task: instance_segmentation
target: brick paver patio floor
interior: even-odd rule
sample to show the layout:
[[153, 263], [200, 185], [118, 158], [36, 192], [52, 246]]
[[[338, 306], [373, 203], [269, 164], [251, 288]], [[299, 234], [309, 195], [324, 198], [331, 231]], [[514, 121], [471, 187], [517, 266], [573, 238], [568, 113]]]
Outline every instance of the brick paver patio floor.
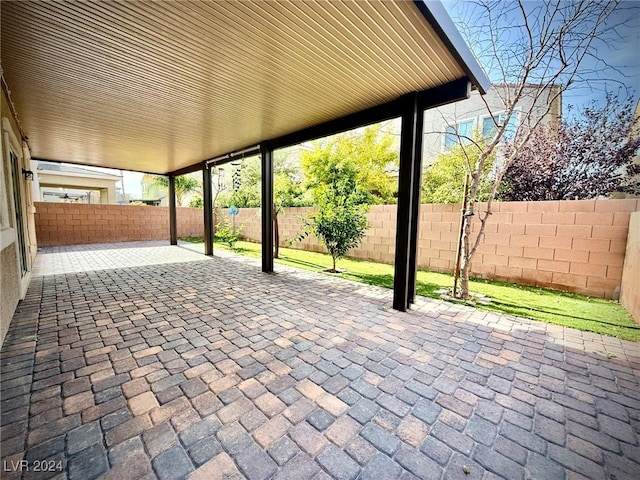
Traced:
[[403, 314], [390, 309], [392, 291], [281, 267], [276, 275], [261, 274], [258, 261], [230, 256], [207, 258], [185, 247], [141, 243], [43, 249], [26, 299], [19, 306], [2, 350], [2, 477], [91, 479], [100, 478], [219, 479], [441, 479], [640, 479], [640, 345], [527, 320], [520, 320], [421, 298], [415, 310]]

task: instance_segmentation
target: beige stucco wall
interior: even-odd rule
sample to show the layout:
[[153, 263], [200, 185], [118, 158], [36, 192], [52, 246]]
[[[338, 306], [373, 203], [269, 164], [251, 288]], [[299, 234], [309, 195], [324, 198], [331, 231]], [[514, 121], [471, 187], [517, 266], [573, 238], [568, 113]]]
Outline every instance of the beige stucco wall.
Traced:
[[101, 204], [116, 204], [116, 184], [118, 180], [112, 180], [101, 178], [97, 178], [89, 176], [86, 177], [54, 174], [41, 169], [38, 174], [40, 187], [64, 187], [72, 189], [87, 190], [99, 190], [101, 194]]
[[16, 255], [15, 242], [0, 252], [1, 275], [0, 276], [0, 346], [3, 343], [11, 320], [19, 300], [19, 296], [17, 272]]
[[640, 324], [640, 220], [640, 212], [635, 212], [630, 216], [629, 228], [621, 287], [621, 294], [620, 301], [632, 315], [638, 324]]
[[[2, 344], [21, 294], [20, 289], [20, 281], [17, 264], [17, 247], [18, 235], [15, 235], [15, 240], [10, 243], [4, 242], [5, 245], [0, 254], [0, 345]], [[25, 241], [27, 248], [27, 262], [26, 267], [30, 272], [37, 250], [35, 230], [34, 211], [31, 189], [22, 176], [20, 176], [21, 187], [21, 193], [23, 201], [22, 210], [24, 211]], [[1, 152], [4, 183], [0, 197], [0, 202], [7, 207], [7, 223], [15, 231], [14, 211], [12, 205], [13, 190], [10, 167], [6, 152], [4, 129], [0, 133], [1, 142]], [[0, 113], [2, 118], [6, 118], [9, 123], [9, 127], [18, 142], [21, 138], [18, 125], [9, 106], [7, 99], [3, 90], [1, 97], [1, 106]], [[16, 146], [16, 153], [21, 160], [21, 168], [29, 169], [29, 151], [24, 142], [20, 147]], [[13, 233], [9, 235], [10, 230], [4, 230], [5, 238], [10, 238], [14, 237]]]

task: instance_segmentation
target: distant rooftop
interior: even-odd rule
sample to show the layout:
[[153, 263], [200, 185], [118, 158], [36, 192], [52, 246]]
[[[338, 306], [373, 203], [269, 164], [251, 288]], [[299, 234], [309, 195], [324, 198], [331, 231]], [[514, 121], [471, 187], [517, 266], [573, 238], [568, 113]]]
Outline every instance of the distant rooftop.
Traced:
[[40, 171], [44, 171], [54, 173], [65, 173], [85, 176], [90, 175], [95, 177], [99, 177], [113, 179], [120, 179], [120, 176], [106, 173], [86, 168], [85, 168], [57, 163], [44, 162], [40, 161], [37, 168]]

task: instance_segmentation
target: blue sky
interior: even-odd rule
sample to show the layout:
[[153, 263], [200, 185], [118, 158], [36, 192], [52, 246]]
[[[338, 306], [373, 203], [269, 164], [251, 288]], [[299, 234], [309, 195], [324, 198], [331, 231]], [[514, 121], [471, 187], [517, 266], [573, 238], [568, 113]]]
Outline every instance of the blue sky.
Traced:
[[[612, 27], [606, 38], [596, 43], [596, 56], [606, 60], [613, 68], [606, 68], [602, 63], [598, 64], [593, 61], [584, 62], [584, 68], [596, 71], [588, 76], [590, 81], [582, 83], [567, 90], [563, 98], [563, 106], [572, 105], [579, 108], [594, 100], [600, 101], [604, 98], [606, 90], [618, 93], [621, 85], [626, 86], [625, 90], [637, 100], [640, 98], [640, 1], [625, 1], [613, 13], [608, 24]], [[473, 6], [473, 2], [457, 0], [444, 0], [443, 4], [456, 24], [463, 23], [474, 25], [481, 25], [484, 19], [480, 15], [480, 11]], [[525, 1], [525, 8], [530, 11], [543, 4], [538, 0]], [[483, 65], [488, 76], [496, 78], [496, 72], [492, 72]], [[465, 30], [465, 25], [458, 25], [461, 32]], [[470, 45], [473, 52], [474, 45]]]

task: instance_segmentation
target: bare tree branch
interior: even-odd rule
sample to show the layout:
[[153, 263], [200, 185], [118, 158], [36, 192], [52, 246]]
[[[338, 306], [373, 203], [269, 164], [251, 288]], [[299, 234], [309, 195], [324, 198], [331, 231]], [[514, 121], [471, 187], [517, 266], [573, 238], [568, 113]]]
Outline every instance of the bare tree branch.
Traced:
[[[599, 57], [595, 44], [615, 36], [607, 22], [621, 2], [598, 2], [587, 0], [550, 0], [542, 2], [476, 0], [470, 3], [469, 15], [474, 19], [461, 29], [470, 44], [478, 47], [479, 57], [494, 81], [494, 92], [501, 104], [498, 111], [483, 97], [484, 106], [495, 127], [492, 139], [484, 139], [482, 144], [464, 132], [458, 132], [453, 128], [459, 145], [464, 147], [470, 178], [468, 204], [464, 205], [461, 268], [461, 292], [453, 293], [466, 299], [468, 295], [468, 284], [471, 262], [482, 240], [487, 222], [491, 214], [493, 204], [506, 171], [529, 141], [533, 132], [542, 124], [549, 122], [552, 110], [559, 102], [564, 92], [578, 83], [582, 83], [593, 72], [584, 66], [586, 59], [598, 59], [598, 65], [606, 69], [607, 61]], [[485, 211], [474, 212], [483, 183], [487, 181], [485, 167], [488, 160], [504, 142], [512, 119], [516, 120], [516, 131], [508, 133], [515, 138], [511, 150], [501, 158], [491, 175], [492, 185]], [[472, 237], [471, 224], [477, 212], [479, 227]]]

